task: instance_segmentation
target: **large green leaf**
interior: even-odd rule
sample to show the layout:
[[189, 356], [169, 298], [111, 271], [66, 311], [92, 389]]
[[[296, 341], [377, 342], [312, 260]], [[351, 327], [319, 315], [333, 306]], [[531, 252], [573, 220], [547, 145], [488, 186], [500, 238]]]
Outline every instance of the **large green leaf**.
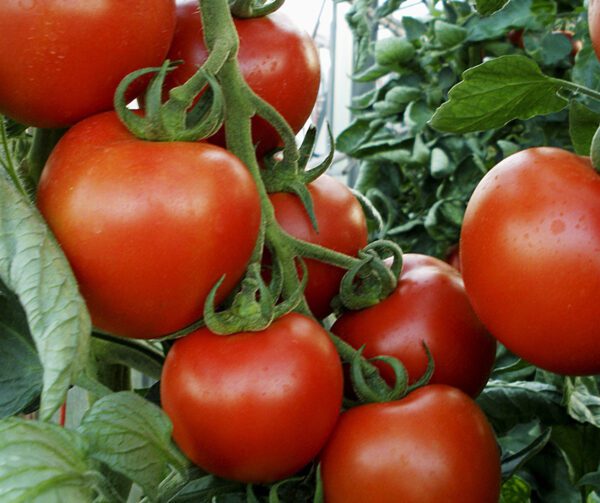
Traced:
[[90, 444], [90, 456], [107, 464], [111, 469], [124, 475], [138, 484], [152, 501], [158, 501], [160, 484], [174, 468], [183, 482], [186, 475], [187, 460], [170, 441], [172, 429], [171, 423], [161, 409], [132, 392], [121, 392], [109, 395], [97, 401], [85, 415], [79, 430]]
[[76, 281], [64, 256], [48, 228], [37, 211], [24, 199], [4, 177], [0, 177], [0, 278], [8, 289], [17, 296], [26, 314], [30, 331], [43, 367], [44, 382], [41, 399], [40, 412], [41, 419], [48, 420], [65, 399], [68, 388], [87, 360], [91, 323], [84, 302], [79, 293]]
[[56, 425], [34, 421], [27, 421], [15, 418], [9, 418], [0, 422], [0, 502], [5, 503], [92, 503], [94, 480], [101, 475], [90, 466], [86, 457], [86, 446], [79, 436]]
[[25, 314], [17, 298], [8, 291], [0, 280], [0, 417], [6, 417], [19, 413], [39, 397], [42, 387], [42, 380], [43, 370], [30, 335]]
[[462, 81], [449, 91], [449, 100], [438, 109], [431, 120], [431, 126], [441, 131], [460, 133], [479, 131], [502, 127], [513, 119], [525, 120], [538, 115], [548, 114], [559, 111], [566, 107], [569, 102], [557, 94], [561, 86], [560, 82], [543, 74], [537, 64], [527, 57], [516, 55], [508, 55], [491, 60], [464, 72]]
[[476, 0], [476, 6], [479, 13], [483, 15], [489, 15], [499, 10], [507, 4], [509, 0]]

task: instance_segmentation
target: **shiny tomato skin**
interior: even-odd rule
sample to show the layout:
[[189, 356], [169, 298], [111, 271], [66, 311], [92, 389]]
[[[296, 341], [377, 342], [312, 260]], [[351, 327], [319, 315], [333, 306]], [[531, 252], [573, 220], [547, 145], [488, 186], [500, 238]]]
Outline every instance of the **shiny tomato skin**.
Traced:
[[[313, 202], [315, 214], [318, 224], [318, 232], [313, 228], [307, 213], [298, 196], [288, 193], [274, 193], [269, 196], [274, 208], [277, 221], [287, 233], [299, 239], [323, 246], [348, 255], [356, 256], [359, 250], [367, 245], [368, 234], [366, 220], [360, 204], [345, 184], [329, 175], [322, 175], [308, 186]], [[305, 259], [308, 272], [308, 282], [305, 293], [308, 304], [315, 316], [320, 319], [325, 317], [332, 312], [330, 303], [339, 290], [339, 285], [346, 270], [315, 260]]]
[[325, 501], [329, 503], [362, 503], [366, 502], [389, 503], [497, 503], [499, 499], [501, 475], [499, 454], [494, 434], [483, 413], [470, 398], [459, 390], [445, 385], [428, 385], [413, 392], [399, 401], [364, 405], [349, 410], [342, 415], [321, 456], [321, 464]]
[[[454, 386], [474, 397], [482, 390], [490, 376], [495, 357], [496, 342], [487, 332], [476, 316], [468, 300], [460, 274], [451, 266], [436, 258], [418, 254], [405, 254], [403, 268], [398, 286], [390, 296], [374, 306], [361, 310], [344, 313], [334, 324], [330, 330], [357, 349], [365, 344], [364, 355], [369, 358], [380, 355], [389, 355], [398, 358], [405, 365], [411, 383], [417, 380], [426, 372], [428, 360], [421, 342], [426, 343], [434, 359], [435, 369], [430, 382]], [[391, 368], [383, 363], [377, 363], [384, 377], [390, 383], [394, 383], [394, 375]]]
[[[275, 13], [265, 17], [249, 19], [234, 19], [240, 40], [240, 45], [238, 58], [243, 76], [251, 88], [262, 98], [273, 106], [285, 119], [295, 132], [299, 131], [308, 119], [316, 101], [320, 80], [320, 68], [317, 48], [309, 35], [294, 25], [291, 20], [281, 13]], [[203, 40], [203, 32], [197, 0], [188, 0], [177, 4], [177, 23], [174, 37], [168, 58], [183, 61], [167, 78], [166, 89], [180, 85], [188, 79], [207, 58], [208, 53]], [[252, 122], [254, 144], [259, 143], [258, 151], [263, 153], [278, 146], [280, 139], [275, 130], [265, 121], [255, 117]], [[221, 146], [225, 144], [223, 129], [208, 140]]]
[[256, 240], [260, 219], [260, 203], [256, 187], [246, 168], [236, 157], [219, 147], [203, 143], [149, 142], [138, 140], [125, 129], [114, 112], [105, 112], [82, 121], [68, 131], [55, 148], [44, 169], [37, 197], [38, 206], [60, 243], [74, 271], [95, 325], [104, 330], [127, 337], [146, 338], [156, 337], [180, 329], [201, 317], [205, 298], [218, 279], [225, 273], [225, 281], [217, 296], [217, 303], [232, 289], [243, 274]]
[[600, 176], [593, 170], [590, 160], [557, 148], [532, 148], [517, 153], [500, 162], [481, 181], [468, 204], [461, 235], [461, 266], [466, 290], [476, 312], [493, 336], [519, 356], [539, 367], [562, 374], [600, 374], [600, 305], [597, 301], [600, 290]]
[[245, 482], [269, 482], [289, 476], [299, 470], [318, 454], [335, 426], [341, 407], [343, 379], [339, 357], [327, 333], [315, 320], [299, 314], [290, 313], [272, 323], [271, 327], [259, 332], [244, 332], [227, 336], [215, 335], [207, 329], [202, 329], [178, 340], [168, 354], [161, 379], [161, 403], [174, 425], [173, 437], [181, 449], [194, 463], [216, 475]]
[[0, 49], [0, 112], [22, 123], [39, 127], [67, 127], [86, 117], [112, 108], [114, 92], [121, 79], [131, 72], [140, 68], [160, 65], [168, 51], [175, 27], [175, 0], [95, 0], [77, 1], [55, 0], [3, 0], [0, 4], [0, 31], [2, 38]]

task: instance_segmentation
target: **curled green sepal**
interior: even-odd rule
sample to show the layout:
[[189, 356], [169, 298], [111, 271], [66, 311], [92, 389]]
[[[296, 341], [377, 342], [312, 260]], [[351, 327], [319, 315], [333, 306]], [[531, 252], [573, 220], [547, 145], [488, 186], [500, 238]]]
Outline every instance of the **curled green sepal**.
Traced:
[[382, 361], [391, 367], [394, 373], [395, 381], [393, 389], [388, 386], [382, 387], [379, 380], [372, 383], [368, 375], [365, 375], [363, 361], [363, 353], [365, 346], [363, 345], [354, 355], [350, 364], [350, 377], [352, 385], [358, 399], [358, 403], [349, 402], [348, 404], [355, 405], [367, 403], [375, 403], [393, 401], [401, 398], [407, 393], [408, 387], [408, 374], [403, 364], [397, 359], [390, 356], [379, 356], [369, 359], [368, 362], [378, 361]]
[[264, 0], [229, 0], [229, 5], [231, 13], [236, 17], [241, 18], [252, 18], [265, 16], [274, 12], [282, 6], [285, 0], [271, 0], [269, 3]]
[[293, 193], [299, 197], [310, 219], [312, 227], [319, 233], [318, 224], [314, 212], [314, 208], [311, 195], [306, 185], [312, 182], [320, 176], [330, 167], [334, 157], [335, 149], [333, 135], [328, 125], [329, 143], [330, 147], [329, 152], [325, 159], [315, 167], [307, 169], [308, 163], [313, 154], [317, 135], [315, 127], [310, 126], [301, 145], [290, 161], [284, 148], [283, 155], [280, 148], [264, 158], [264, 168], [261, 172], [261, 177], [268, 193], [283, 192]]
[[[221, 127], [224, 119], [224, 96], [217, 79], [210, 73], [201, 68], [184, 84], [171, 90], [167, 101], [163, 103], [163, 85], [168, 72], [173, 70], [177, 64], [166, 60], [161, 67], [145, 68], [131, 73], [122, 80], [116, 90], [114, 101], [115, 111], [126, 126], [136, 137], [149, 141], [195, 141], [211, 136]], [[150, 73], [156, 73], [145, 92], [143, 113], [135, 112], [127, 107], [127, 90], [135, 80]], [[191, 106], [201, 93], [202, 95], [195, 106]]]
[[[376, 304], [391, 294], [396, 288], [402, 267], [402, 251], [399, 246], [388, 240], [379, 240], [371, 243], [358, 253], [359, 262], [348, 270], [341, 281], [339, 299], [344, 307], [351, 310], [359, 310]], [[392, 261], [390, 266], [382, 259], [391, 254]]]
[[425, 341], [421, 341], [428, 360], [428, 364], [426, 369], [423, 375], [414, 383], [408, 387], [407, 392], [410, 392], [416, 389], [428, 384], [432, 376], [435, 369], [435, 365], [433, 357]]
[[298, 257], [301, 269], [301, 279], [296, 289], [284, 300], [275, 306], [274, 311], [274, 320], [296, 309], [304, 299], [304, 293], [308, 280], [308, 271], [304, 260], [300, 257]]

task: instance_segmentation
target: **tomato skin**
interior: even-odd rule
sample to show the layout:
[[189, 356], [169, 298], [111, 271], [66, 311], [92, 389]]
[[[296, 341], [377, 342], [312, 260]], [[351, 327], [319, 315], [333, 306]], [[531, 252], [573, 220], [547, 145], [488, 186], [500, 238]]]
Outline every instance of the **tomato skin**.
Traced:
[[517, 355], [542, 368], [562, 374], [600, 374], [600, 306], [597, 301], [600, 290], [600, 176], [593, 170], [590, 160], [557, 148], [532, 148], [517, 153], [503, 160], [482, 179], [468, 204], [461, 235], [461, 257], [462, 271], [467, 293], [479, 317], [493, 335]]
[[[225, 281], [217, 296], [217, 303], [234, 287], [244, 271], [256, 240], [260, 219], [260, 202], [254, 182], [243, 164], [230, 153], [218, 147], [202, 143], [143, 142], [131, 135], [120, 122], [114, 112], [107, 112], [84, 120], [69, 130], [53, 151], [43, 172], [38, 193], [38, 206], [60, 243], [74, 271], [95, 325], [118, 335], [139, 338], [157, 337], [181, 328], [201, 317], [204, 301], [209, 291], [222, 275], [226, 274]], [[227, 198], [223, 197], [223, 187], [227, 187]]]
[[321, 465], [325, 499], [329, 503], [361, 503], [369, 501], [381, 503], [498, 503], [500, 491], [500, 460], [494, 434], [483, 413], [469, 397], [457, 389], [443, 385], [429, 385], [413, 392], [399, 401], [364, 405], [352, 409], [342, 415], [321, 457]]
[[[368, 235], [366, 219], [360, 204], [349, 189], [343, 183], [328, 175], [323, 175], [307, 186], [313, 200], [315, 215], [318, 223], [319, 233], [314, 230], [307, 213], [298, 196], [288, 193], [274, 193], [269, 196], [274, 208], [277, 221], [286, 232], [299, 239], [323, 246], [345, 254], [356, 256], [359, 250], [367, 245]], [[330, 304], [334, 296], [338, 293], [341, 280], [346, 270], [311, 259], [305, 259], [308, 273], [308, 284], [304, 292], [310, 309], [317, 318], [323, 318], [332, 312]]]
[[342, 381], [341, 364], [334, 346], [325, 330], [313, 319], [293, 312], [277, 320], [268, 328], [260, 332], [247, 332], [226, 336], [213, 335], [208, 329], [202, 329], [176, 341], [165, 362], [161, 382], [161, 403], [174, 425], [173, 436], [177, 444], [192, 461], [212, 473], [226, 478], [248, 482], [269, 482], [292, 475], [314, 458], [324, 445], [338, 418], [342, 399]]
[[[295, 26], [287, 17], [280, 13], [275, 13], [265, 17], [234, 20], [240, 40], [240, 45], [238, 58], [243, 76], [251, 88], [262, 98], [273, 106], [285, 119], [295, 132], [299, 131], [308, 119], [316, 101], [320, 80], [320, 68], [317, 48], [309, 35]], [[207, 58], [208, 53], [203, 40], [203, 32], [197, 0], [187, 0], [177, 5], [177, 22], [174, 39], [168, 55], [169, 60], [184, 60], [166, 79], [166, 89], [183, 84]], [[252, 118], [253, 142], [259, 144], [259, 152], [263, 153], [278, 146], [280, 139], [275, 130], [265, 121], [259, 118]], [[222, 130], [208, 140], [224, 147], [225, 138]]]
[[101, 0], [76, 2], [61, 0], [3, 0], [0, 4], [0, 31], [2, 38], [0, 53], [0, 112], [22, 123], [39, 127], [63, 127], [71, 125], [86, 117], [112, 108], [113, 96], [119, 81], [129, 73], [140, 68], [160, 65], [167, 53], [175, 27], [175, 0]]
[[[411, 382], [418, 380], [426, 371], [428, 360], [421, 341], [426, 343], [433, 356], [435, 367], [431, 383], [447, 384], [459, 388], [473, 397], [478, 395], [489, 378], [495, 357], [496, 342], [487, 332], [471, 308], [460, 274], [452, 267], [436, 258], [418, 254], [405, 254], [403, 268], [398, 286], [390, 296], [374, 306], [361, 310], [344, 313], [334, 324], [331, 330], [355, 348], [365, 345], [364, 356], [369, 358], [380, 355], [389, 355], [398, 358], [405, 366]], [[394, 383], [394, 373], [388, 365], [377, 362], [383, 377], [390, 383]]]

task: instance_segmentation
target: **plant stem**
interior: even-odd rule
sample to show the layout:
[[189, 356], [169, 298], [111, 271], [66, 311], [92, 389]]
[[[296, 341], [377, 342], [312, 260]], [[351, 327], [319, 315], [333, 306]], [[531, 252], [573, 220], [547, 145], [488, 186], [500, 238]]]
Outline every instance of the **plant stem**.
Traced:
[[584, 86], [568, 81], [556, 78], [552, 78], [551, 80], [562, 87], [581, 94], [588, 96], [597, 101], [600, 101], [600, 92], [595, 91]]

